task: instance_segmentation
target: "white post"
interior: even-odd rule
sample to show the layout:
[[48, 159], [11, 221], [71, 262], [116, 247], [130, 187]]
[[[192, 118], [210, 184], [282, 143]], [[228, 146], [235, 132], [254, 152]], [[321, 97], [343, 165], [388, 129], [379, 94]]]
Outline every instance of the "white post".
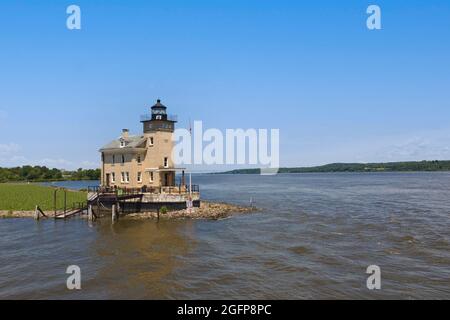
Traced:
[[93, 221], [94, 217], [93, 219], [93, 209], [91, 204], [89, 204], [88, 209], [88, 219], [89, 221]]
[[34, 216], [35, 220], [39, 220], [40, 216], [40, 214], [38, 210], [38, 206], [36, 205], [35, 209], [35, 213]]
[[190, 172], [190, 189], [189, 187], [190, 191], [190, 200], [192, 200], [192, 175]]
[[192, 211], [192, 175], [190, 172], [189, 177], [189, 197], [187, 203], [187, 209], [188, 213], [191, 213]]
[[118, 218], [117, 209], [116, 211], [117, 207], [116, 204], [113, 204], [112, 207], [112, 222], [114, 223]]

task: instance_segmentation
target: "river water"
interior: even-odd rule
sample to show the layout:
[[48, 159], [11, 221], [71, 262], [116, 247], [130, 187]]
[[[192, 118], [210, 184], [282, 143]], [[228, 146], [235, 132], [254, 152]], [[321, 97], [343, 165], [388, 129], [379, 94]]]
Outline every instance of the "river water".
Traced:
[[[248, 205], [251, 199], [262, 210], [256, 214], [241, 215], [218, 221], [133, 221], [121, 220], [113, 226], [108, 218], [91, 224], [81, 219], [62, 221], [35, 221], [31, 219], [0, 219], [0, 298], [15, 299], [284, 299], [450, 299], [450, 173], [351, 173], [345, 174], [309, 174], [266, 176], [252, 175], [199, 175], [194, 177], [194, 182], [201, 185], [202, 197], [206, 199]], [[77, 264], [81, 269], [82, 291], [69, 291], [66, 287], [66, 267]], [[382, 290], [368, 291], [366, 270], [371, 264], [381, 267]], [[70, 182], [72, 188], [84, 188], [93, 182]]]

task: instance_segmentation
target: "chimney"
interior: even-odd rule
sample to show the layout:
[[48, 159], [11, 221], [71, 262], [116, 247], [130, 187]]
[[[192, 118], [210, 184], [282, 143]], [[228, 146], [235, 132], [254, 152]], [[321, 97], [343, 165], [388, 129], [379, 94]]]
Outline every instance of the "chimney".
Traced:
[[129, 129], [123, 129], [122, 132], [122, 138], [124, 139], [128, 139], [129, 137]]

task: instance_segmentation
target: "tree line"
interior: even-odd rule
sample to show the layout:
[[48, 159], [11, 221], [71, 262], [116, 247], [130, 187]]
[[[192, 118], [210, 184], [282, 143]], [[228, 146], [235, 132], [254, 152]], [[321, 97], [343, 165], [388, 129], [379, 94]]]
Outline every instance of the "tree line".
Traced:
[[[332, 172], [405, 172], [428, 171], [450, 171], [450, 161], [440, 161], [437, 160], [433, 161], [420, 161], [380, 163], [336, 163], [313, 167], [280, 168], [279, 173], [309, 173]], [[226, 174], [260, 174], [260, 169], [239, 169], [222, 173]]]
[[45, 166], [21, 166], [23, 167], [5, 168], [0, 168], [0, 183], [9, 182], [39, 182], [50, 181], [73, 180], [100, 180], [100, 169], [84, 169], [80, 168], [75, 171], [67, 171], [54, 168], [50, 169]]

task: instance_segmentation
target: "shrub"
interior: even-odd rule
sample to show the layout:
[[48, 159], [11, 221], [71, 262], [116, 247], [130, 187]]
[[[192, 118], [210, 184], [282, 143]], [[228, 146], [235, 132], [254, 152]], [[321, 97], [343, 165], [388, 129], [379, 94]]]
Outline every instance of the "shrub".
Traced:
[[164, 206], [160, 208], [160, 213], [164, 215], [168, 213], [168, 208], [165, 206]]

